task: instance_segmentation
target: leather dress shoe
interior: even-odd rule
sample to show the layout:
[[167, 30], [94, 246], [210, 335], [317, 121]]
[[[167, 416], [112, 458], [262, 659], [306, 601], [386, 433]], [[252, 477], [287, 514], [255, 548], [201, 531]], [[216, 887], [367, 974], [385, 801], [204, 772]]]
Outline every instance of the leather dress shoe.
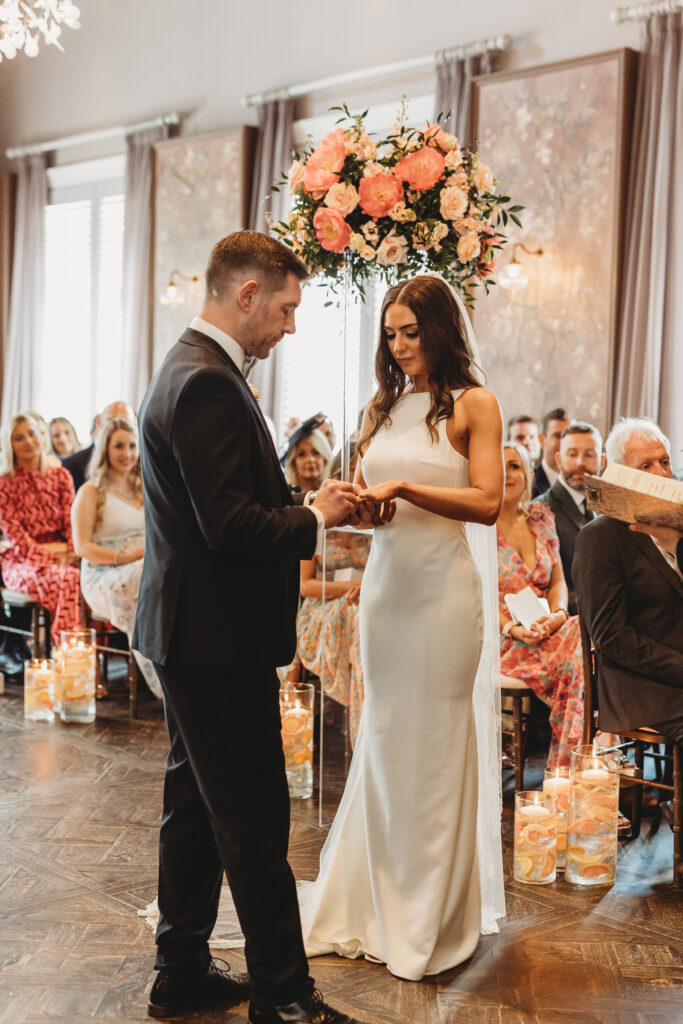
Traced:
[[348, 1016], [325, 1003], [320, 992], [316, 990], [301, 997], [298, 1001], [284, 1005], [267, 1008], [261, 1008], [254, 1005], [250, 1005], [248, 1021], [252, 1024], [364, 1024], [359, 1020]]
[[249, 998], [251, 981], [249, 975], [241, 972], [231, 972], [229, 965], [224, 961], [212, 960], [205, 974], [183, 975], [161, 971], [157, 973], [150, 992], [148, 1004], [148, 1015], [155, 1018], [166, 1018], [196, 1011], [228, 1009], [239, 1004]]

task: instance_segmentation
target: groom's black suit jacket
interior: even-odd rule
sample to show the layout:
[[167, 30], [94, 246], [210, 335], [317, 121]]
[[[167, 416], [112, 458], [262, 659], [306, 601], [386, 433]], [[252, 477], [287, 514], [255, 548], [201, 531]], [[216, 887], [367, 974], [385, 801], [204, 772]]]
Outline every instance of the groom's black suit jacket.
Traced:
[[630, 531], [626, 524], [602, 515], [582, 529], [576, 538], [573, 574], [579, 605], [598, 655], [598, 698], [601, 728], [610, 731], [657, 724], [683, 718], [683, 582], [657, 549], [649, 536]]
[[314, 556], [318, 520], [309, 509], [294, 506], [267, 426], [243, 375], [220, 345], [201, 333], [188, 328], [168, 354], [150, 386], [140, 411], [140, 454], [145, 495], [146, 547], [133, 646], [153, 661], [174, 668], [202, 668], [215, 671], [269, 668], [292, 662], [296, 645], [295, 625], [299, 588], [299, 560]]

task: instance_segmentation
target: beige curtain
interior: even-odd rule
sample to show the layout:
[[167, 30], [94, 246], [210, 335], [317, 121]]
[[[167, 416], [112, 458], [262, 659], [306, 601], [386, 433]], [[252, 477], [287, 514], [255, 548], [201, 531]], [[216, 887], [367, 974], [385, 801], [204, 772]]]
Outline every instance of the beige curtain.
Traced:
[[17, 163], [17, 182], [15, 232], [5, 368], [2, 393], [2, 414], [5, 418], [35, 404], [37, 377], [43, 333], [44, 263], [44, 227], [48, 190], [47, 184], [46, 155], [42, 153], [18, 158]]
[[637, 87], [625, 230], [623, 299], [615, 368], [614, 415], [649, 415], [655, 419], [672, 440], [672, 460], [675, 467], [683, 467], [683, 258], [683, 71], [681, 48], [683, 13], [649, 18], [645, 23]]
[[470, 128], [471, 79], [477, 75], [492, 73], [496, 68], [498, 55], [496, 51], [488, 51], [482, 55], [460, 58], [441, 59], [437, 63], [436, 70], [437, 80], [434, 118], [450, 112], [450, 116], [443, 126], [459, 139], [463, 145], [468, 145], [473, 141], [469, 136]]
[[151, 294], [153, 289], [152, 273], [153, 215], [153, 148], [155, 143], [169, 137], [169, 125], [161, 125], [130, 133], [126, 139], [127, 153], [126, 163], [122, 298], [123, 308], [123, 331], [122, 346], [124, 394], [117, 396], [138, 409], [152, 376], [153, 354]]
[[[1, 174], [0, 179], [0, 403], [2, 399], [2, 394], [6, 361], [12, 253], [14, 226], [14, 189], [15, 183], [14, 176], [9, 174]], [[3, 413], [0, 407], [0, 420]]]
[[[270, 188], [289, 167], [292, 160], [294, 100], [287, 98], [280, 98], [261, 104], [258, 109], [259, 123], [256, 153], [252, 183], [249, 226], [251, 230], [264, 232], [268, 230], [265, 218], [266, 212], [270, 212], [276, 221], [286, 215], [289, 196], [287, 192], [271, 193]], [[267, 360], [260, 362], [255, 366], [250, 379], [260, 392], [260, 404], [265, 414], [272, 418], [277, 428], [281, 410], [282, 373], [285, 341], [274, 349]]]

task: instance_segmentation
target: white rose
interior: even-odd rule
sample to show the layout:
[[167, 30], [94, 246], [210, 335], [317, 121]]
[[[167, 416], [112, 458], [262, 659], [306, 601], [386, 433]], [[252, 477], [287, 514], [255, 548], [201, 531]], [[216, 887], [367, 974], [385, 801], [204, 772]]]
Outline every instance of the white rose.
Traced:
[[490, 192], [493, 186], [493, 180], [491, 172], [488, 166], [484, 164], [480, 164], [474, 176], [474, 183], [477, 189], [481, 192]]
[[440, 193], [440, 210], [442, 217], [447, 220], [456, 220], [462, 217], [468, 206], [468, 196], [459, 188], [454, 186], [442, 189]]
[[393, 228], [382, 241], [377, 250], [377, 262], [383, 266], [390, 266], [399, 264], [405, 261], [408, 248], [408, 243], [406, 239], [401, 236], [396, 234]]
[[365, 223], [361, 228], [362, 234], [369, 243], [376, 244], [379, 242], [379, 227], [371, 220]]
[[462, 151], [457, 147], [449, 152], [448, 153], [445, 158], [445, 165], [448, 170], [455, 171], [460, 167], [463, 161]]
[[368, 176], [380, 174], [386, 174], [390, 173], [386, 167], [379, 163], [374, 161], [368, 161], [363, 171], [363, 176]]
[[304, 171], [304, 166], [300, 161], [294, 160], [288, 173], [288, 178], [290, 194], [294, 194], [302, 184]]
[[351, 184], [347, 186], [342, 182], [338, 182], [329, 188], [325, 197], [324, 202], [328, 207], [337, 211], [345, 218], [357, 207], [359, 200], [359, 196], [355, 187]]

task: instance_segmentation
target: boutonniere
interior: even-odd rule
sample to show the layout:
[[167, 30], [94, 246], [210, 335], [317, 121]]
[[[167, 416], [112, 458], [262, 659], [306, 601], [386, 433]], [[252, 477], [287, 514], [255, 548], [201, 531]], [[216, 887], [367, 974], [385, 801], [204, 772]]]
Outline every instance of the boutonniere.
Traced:
[[252, 384], [248, 384], [248, 386], [255, 400], [258, 401], [260, 397], [260, 393], [257, 388], [253, 385]]

